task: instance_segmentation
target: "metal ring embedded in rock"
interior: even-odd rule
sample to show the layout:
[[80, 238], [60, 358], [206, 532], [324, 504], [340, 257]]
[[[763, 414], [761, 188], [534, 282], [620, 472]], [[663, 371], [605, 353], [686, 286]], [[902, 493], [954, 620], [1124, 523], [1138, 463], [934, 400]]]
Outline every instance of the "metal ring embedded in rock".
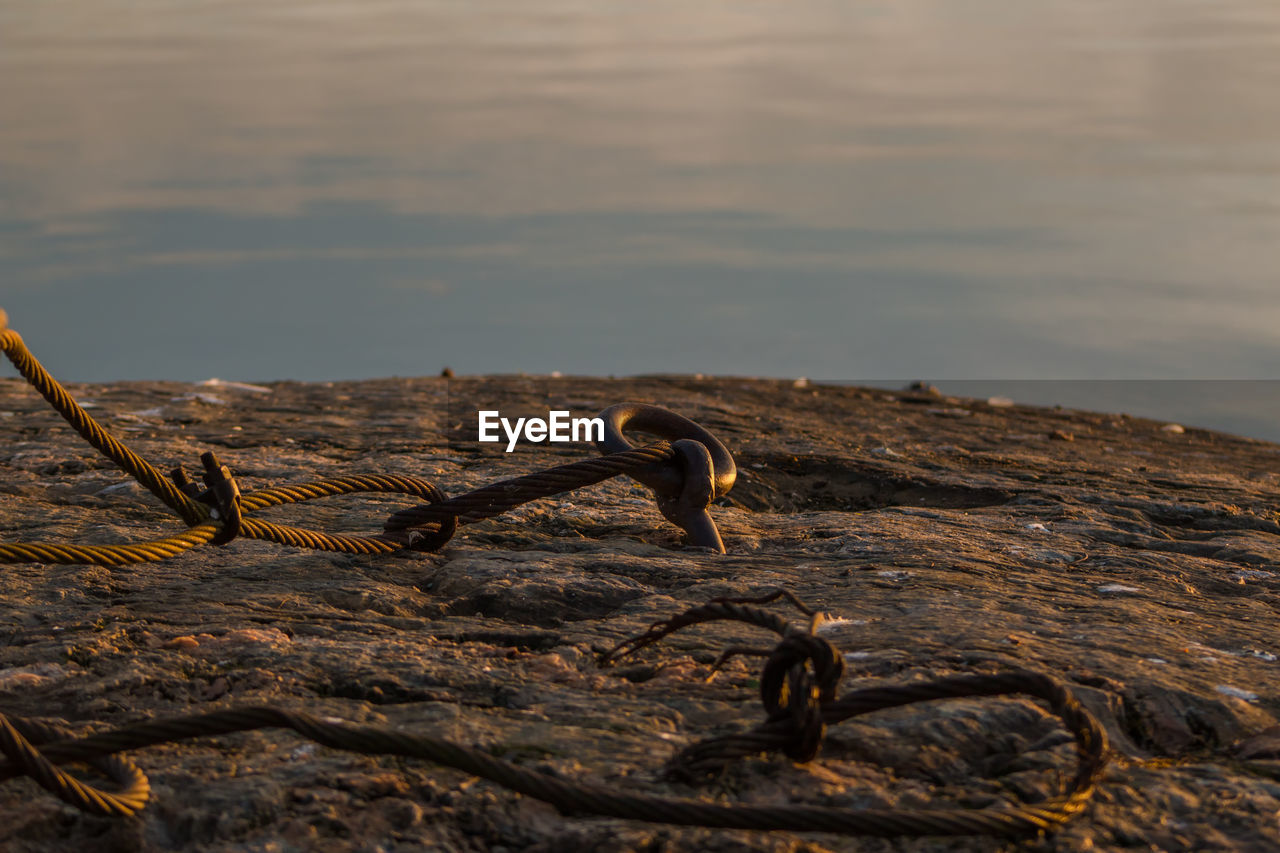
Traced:
[[628, 402], [612, 406], [599, 413], [604, 425], [603, 438], [596, 443], [604, 454], [630, 451], [634, 446], [622, 435], [625, 427], [650, 433], [672, 441], [677, 454], [672, 462], [657, 463], [630, 473], [632, 477], [654, 491], [660, 511], [664, 516], [687, 532], [693, 544], [712, 548], [722, 553], [725, 549], [717, 529], [706, 508], [712, 500], [730, 492], [736, 479], [736, 466], [731, 454], [717, 438], [697, 423], [661, 407], [640, 403]]

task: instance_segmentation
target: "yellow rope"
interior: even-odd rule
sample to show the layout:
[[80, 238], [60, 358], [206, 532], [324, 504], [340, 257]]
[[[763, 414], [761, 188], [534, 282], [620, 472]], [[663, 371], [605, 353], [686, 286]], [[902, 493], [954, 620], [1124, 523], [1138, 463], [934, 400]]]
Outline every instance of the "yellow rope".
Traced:
[[[191, 528], [181, 533], [145, 542], [107, 545], [75, 545], [40, 543], [0, 543], [0, 563], [32, 562], [115, 566], [166, 559], [212, 541], [223, 527], [222, 521], [210, 517], [210, 508], [188, 496], [148, 462], [121, 443], [87, 413], [32, 355], [19, 335], [6, 327], [7, 317], [0, 308], [0, 348], [21, 374], [88, 443], [114, 462], [180, 516]], [[432, 483], [414, 477], [367, 475], [327, 479], [244, 494], [239, 503], [244, 514], [263, 508], [346, 494], [374, 492], [405, 494], [435, 503], [444, 497]], [[331, 534], [244, 517], [238, 536], [298, 547], [361, 554], [386, 554], [405, 548], [400, 537]]]

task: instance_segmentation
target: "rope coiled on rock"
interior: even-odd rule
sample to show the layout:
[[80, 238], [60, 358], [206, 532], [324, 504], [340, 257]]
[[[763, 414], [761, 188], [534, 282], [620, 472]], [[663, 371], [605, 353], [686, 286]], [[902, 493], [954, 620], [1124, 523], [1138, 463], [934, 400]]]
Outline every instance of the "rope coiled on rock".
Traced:
[[[791, 690], [782, 692], [767, 675], [761, 679], [762, 689], [775, 691], [765, 708], [814, 702], [822, 727], [868, 713], [927, 700], [1021, 694], [1044, 700], [1076, 740], [1079, 769], [1063, 792], [1042, 802], [1010, 804], [977, 809], [849, 809], [804, 805], [734, 805], [655, 795], [620, 792], [617, 787], [570, 781], [501, 760], [482, 750], [427, 735], [349, 724], [273, 707], [246, 707], [137, 723], [77, 738], [64, 729], [28, 719], [0, 716], [0, 751], [9, 761], [0, 765], [0, 781], [24, 774], [66, 802], [94, 815], [132, 816], [145, 805], [150, 790], [145, 775], [117, 753], [159, 744], [266, 728], [286, 728], [326, 747], [368, 754], [403, 756], [425, 760], [487, 779], [513, 791], [547, 802], [564, 812], [678, 825], [755, 830], [777, 830], [871, 836], [990, 835], [1014, 838], [1051, 830], [1083, 811], [1107, 763], [1107, 742], [1104, 731], [1064, 684], [1044, 674], [1025, 671], [951, 676], [928, 683], [858, 689], [833, 699], [835, 666], [820, 661], [842, 659], [827, 640], [790, 626], [766, 663], [799, 671], [818, 649], [818, 679], [830, 684], [806, 693], [793, 689], [806, 678], [789, 674]], [[668, 766], [707, 772], [721, 767], [730, 760], [770, 751], [794, 752], [789, 746], [805, 740], [794, 715], [770, 713], [770, 720], [745, 735], [713, 738], [684, 749]], [[777, 616], [739, 601], [717, 601], [660, 625], [604, 656], [603, 661], [648, 644], [687, 624], [733, 618], [771, 629], [778, 625]], [[94, 763], [122, 787], [112, 793], [76, 780], [56, 765], [77, 761]], [[803, 636], [813, 641], [787, 642]]]
[[[723, 620], [744, 622], [777, 633], [783, 638], [771, 651], [729, 650], [717, 661], [716, 668], [735, 651], [767, 656], [760, 681], [761, 697], [768, 716], [765, 722], [748, 732], [707, 739], [683, 749], [668, 763], [667, 775], [688, 780], [720, 772], [731, 762], [762, 752], [781, 751], [796, 760], [806, 761], [816, 757], [827, 727], [859, 715], [923, 701], [953, 698], [1024, 694], [1046, 701], [1076, 740], [1078, 763], [1076, 775], [1060, 794], [1041, 803], [983, 809], [880, 812], [870, 821], [879, 834], [989, 834], [1006, 835], [1045, 830], [1069, 820], [1085, 807], [1109, 760], [1107, 733], [1062, 682], [1042, 673], [1018, 669], [1003, 673], [952, 676], [922, 683], [860, 689], [834, 699], [835, 690], [843, 671], [843, 658], [831, 642], [814, 633], [824, 618], [788, 592], [780, 591], [754, 599], [718, 599], [652, 626], [645, 633], [624, 641], [601, 658], [604, 662], [638, 650], [690, 625]], [[756, 606], [784, 597], [811, 619], [808, 626], [791, 625], [776, 614]]]

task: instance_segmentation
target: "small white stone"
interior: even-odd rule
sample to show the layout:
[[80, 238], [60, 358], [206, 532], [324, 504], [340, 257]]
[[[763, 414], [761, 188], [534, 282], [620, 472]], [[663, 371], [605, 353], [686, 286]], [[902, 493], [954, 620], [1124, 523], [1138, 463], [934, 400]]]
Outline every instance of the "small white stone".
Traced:
[[1098, 592], [1111, 593], [1134, 593], [1142, 591], [1139, 588], [1117, 583], [1112, 583], [1097, 587]]
[[318, 744], [312, 743], [308, 743], [299, 746], [292, 751], [289, 756], [291, 760], [301, 760], [309, 758], [316, 750]]
[[1252, 702], [1257, 701], [1259, 695], [1254, 692], [1226, 685], [1219, 685], [1215, 687], [1215, 691], [1223, 695], [1241, 699], [1248, 702]]
[[133, 492], [140, 491], [142, 487], [135, 481], [129, 480], [123, 482], [114, 484], [107, 486], [96, 492], [96, 496], [106, 496], [114, 494]]
[[1185, 428], [1178, 424], [1172, 422], [1161, 427], [1161, 430], [1173, 434], [1180, 434], [1185, 433]]
[[199, 392], [193, 392], [177, 397], [170, 398], [174, 402], [193, 401], [211, 405], [226, 405], [227, 401], [215, 395]]
[[1075, 554], [1049, 549], [1036, 549], [1029, 552], [1031, 557], [1038, 560], [1049, 563], [1072, 563], [1078, 560], [1079, 556]]
[[814, 633], [819, 636], [832, 633], [845, 626], [865, 625], [867, 620], [852, 620], [836, 617], [827, 617], [815, 628]]
[[999, 408], [1011, 407], [1015, 404], [1013, 399], [1001, 396], [993, 396], [988, 398], [987, 402], [989, 406]]
[[51, 663], [39, 663], [28, 666], [6, 668], [0, 669], [0, 692], [6, 692], [12, 690], [26, 690], [40, 685], [51, 680], [62, 680], [71, 674], [60, 665]]
[[971, 455], [967, 449], [953, 444], [943, 444], [937, 445], [934, 449], [938, 452], [943, 453], [951, 453], [964, 456], [968, 456]]
[[886, 446], [871, 449], [872, 454], [880, 456], [895, 457], [901, 457], [902, 454], [899, 453]]
[[1025, 529], [1040, 532], [1048, 532], [1048, 529], [1043, 523], [1033, 522], [1025, 525]]
[[211, 378], [196, 384], [205, 387], [214, 387], [256, 393], [271, 393], [272, 389], [265, 386], [239, 382], [230, 381], [226, 381], [216, 378]]

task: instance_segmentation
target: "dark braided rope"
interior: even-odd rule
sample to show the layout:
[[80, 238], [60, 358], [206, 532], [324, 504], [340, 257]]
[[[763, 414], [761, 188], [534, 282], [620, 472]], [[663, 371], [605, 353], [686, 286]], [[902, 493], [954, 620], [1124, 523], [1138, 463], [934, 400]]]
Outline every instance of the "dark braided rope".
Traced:
[[[805, 805], [743, 806], [644, 794], [621, 793], [613, 787], [572, 782], [514, 765], [479, 750], [434, 737], [324, 720], [306, 714], [265, 707], [249, 707], [139, 723], [80, 738], [66, 738], [66, 730], [0, 716], [0, 750], [10, 761], [0, 765], [0, 780], [26, 774], [63, 800], [95, 814], [134, 814], [146, 801], [146, 779], [130, 765], [114, 765], [111, 774], [125, 789], [115, 794], [79, 782], [56, 767], [60, 762], [100, 760], [119, 752], [156, 744], [263, 728], [287, 728], [328, 747], [370, 754], [389, 754], [423, 759], [485, 778], [513, 791], [548, 802], [566, 813], [589, 814], [679, 825], [760, 830], [815, 831], [872, 836], [985, 835], [1012, 837], [1051, 830], [1084, 810], [1105, 768], [1108, 756], [1105, 732], [1065, 685], [1045, 674], [1026, 671], [952, 676], [924, 683], [867, 688], [830, 698], [840, 671], [838, 651], [825, 639], [781, 623], [777, 616], [752, 605], [775, 598], [777, 594], [756, 599], [715, 601], [679, 615], [640, 636], [648, 641], [621, 646], [635, 649], [684, 626], [727, 618], [775, 630], [783, 636], [766, 667], [785, 668], [787, 689], [770, 694], [761, 678], [769, 720], [747, 733], [709, 739], [683, 750], [671, 764], [687, 772], [722, 770], [727, 761], [763, 752], [806, 750], [803, 714], [782, 713], [805, 704], [804, 715], [816, 707], [821, 728], [867, 713], [930, 700], [1022, 694], [1044, 700], [1077, 742], [1077, 771], [1063, 792], [1040, 803], [1003, 805], [979, 809], [896, 809], [850, 810]], [[805, 662], [812, 663], [816, 680], [805, 687]]]
[[1053, 829], [1083, 809], [1102, 766], [1105, 737], [1064, 687], [1046, 676], [1022, 672], [943, 679], [932, 692], [927, 684], [853, 691], [838, 702], [845, 717], [930, 699], [1024, 693], [1046, 700], [1078, 740], [1099, 745], [1097, 763], [1082, 766], [1071, 791], [1041, 803], [968, 810], [951, 809], [855, 810], [803, 805], [732, 805], [653, 795], [620, 793], [616, 787], [572, 782], [514, 765], [480, 750], [430, 736], [328, 721], [303, 713], [267, 707], [247, 707], [137, 723], [85, 737], [48, 742], [16, 736], [17, 730], [0, 714], [0, 750], [10, 761], [0, 765], [0, 781], [25, 774], [65, 801], [94, 814], [117, 815], [135, 813], [145, 798], [136, 785], [122, 794], [112, 794], [79, 782], [54, 766], [63, 762], [92, 760], [118, 752], [158, 744], [264, 728], [286, 728], [327, 747], [363, 753], [419, 758], [487, 779], [513, 791], [547, 802], [565, 812], [692, 826], [761, 830], [813, 831], [872, 836], [973, 835], [1019, 836]]
[[[761, 680], [762, 700], [769, 718], [749, 732], [710, 738], [685, 748], [668, 762], [667, 776], [685, 781], [723, 771], [730, 763], [760, 753], [780, 751], [801, 762], [816, 757], [826, 727], [865, 713], [928, 700], [1024, 693], [1044, 700], [1076, 740], [1078, 763], [1076, 775], [1061, 795], [1036, 806], [1021, 806], [1026, 815], [1056, 823], [1063, 822], [1083, 809], [1108, 764], [1109, 748], [1105, 731], [1065, 685], [1045, 674], [1021, 670], [998, 674], [953, 676], [918, 684], [857, 690], [834, 700], [834, 690], [843, 672], [843, 658], [829, 641], [756, 606], [784, 597], [816, 623], [818, 615], [788, 591], [782, 590], [756, 598], [718, 599], [653, 625], [644, 633], [624, 641], [600, 657], [602, 663], [643, 648], [688, 625], [723, 620], [744, 622], [778, 633], [783, 639], [769, 655]], [[974, 811], [951, 812], [971, 817]], [[812, 665], [812, 676], [804, 664]]]
[[755, 599], [716, 599], [668, 619], [655, 622], [642, 634], [626, 639], [600, 656], [600, 663], [604, 664], [653, 644], [683, 628], [702, 623], [721, 620], [739, 621], [772, 631], [780, 636], [785, 636], [791, 625], [785, 618], [764, 609], [749, 605], [773, 600], [780, 597], [781, 592]]
[[[820, 727], [871, 712], [927, 700], [1022, 693], [1045, 700], [1077, 741], [1078, 770], [1065, 792], [1044, 802], [967, 810], [848, 810], [809, 806], [738, 806], [642, 794], [627, 794], [601, 786], [565, 781], [497, 759], [485, 752], [427, 736], [336, 723], [275, 708], [243, 708], [134, 724], [77, 739], [65, 738], [66, 730], [0, 714], [0, 750], [10, 761], [0, 765], [0, 780], [24, 774], [66, 801], [94, 814], [133, 814], [146, 803], [146, 778], [129, 763], [103, 765], [124, 790], [113, 794], [81, 782], [55, 767], [58, 762], [102, 760], [120, 751], [193, 738], [270, 727], [287, 728], [326, 746], [360, 752], [421, 758], [488, 779], [514, 791], [546, 801], [562, 811], [684, 825], [761, 830], [817, 831], [876, 836], [989, 834], [1010, 837], [1049, 830], [1083, 810], [1107, 762], [1106, 734], [1063, 684], [1043, 674], [1019, 671], [999, 674], [954, 676], [927, 683], [856, 690], [832, 701], [843, 660], [831, 644], [754, 605], [778, 598], [778, 593], [754, 599], [719, 599], [660, 623], [605, 655], [606, 660], [622, 650], [634, 651], [688, 625], [724, 619], [741, 621], [779, 633], [783, 640], [771, 654], [761, 681], [769, 720], [749, 733], [706, 740], [683, 751], [672, 763], [688, 771], [721, 769], [727, 760], [775, 750], [812, 757], [817, 749], [798, 741], [811, 721], [800, 718], [816, 707]], [[817, 683], [806, 681], [805, 662], [812, 662]], [[778, 686], [777, 672], [786, 671], [786, 690]], [[810, 617], [813, 612], [789, 595]]]
[[471, 492], [436, 503], [398, 510], [385, 522], [385, 529], [390, 532], [407, 529], [452, 516], [462, 524], [474, 523], [500, 514], [525, 503], [598, 483], [618, 475], [630, 473], [653, 463], [673, 460], [676, 454], [668, 441], [660, 441], [640, 448], [576, 462], [484, 486]]

